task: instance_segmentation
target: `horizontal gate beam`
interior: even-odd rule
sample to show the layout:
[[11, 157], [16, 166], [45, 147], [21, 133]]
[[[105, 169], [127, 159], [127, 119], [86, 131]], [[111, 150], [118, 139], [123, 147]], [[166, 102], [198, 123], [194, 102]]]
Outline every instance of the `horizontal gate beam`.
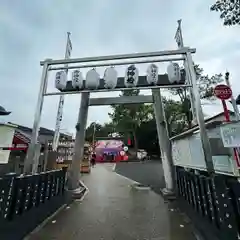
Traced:
[[195, 53], [197, 49], [185, 47], [180, 49], [174, 50], [170, 50], [151, 52], [139, 53], [127, 54], [111, 55], [107, 56], [91, 57], [80, 58], [64, 59], [55, 60], [49, 59], [40, 62], [40, 65], [44, 65], [45, 62], [49, 65], [68, 64], [88, 62], [104, 61], [121, 60], [135, 58], [157, 57], [161, 56], [180, 55], [188, 53], [186, 52]]
[[152, 95], [140, 95], [138, 96], [125, 96], [117, 97], [99, 98], [91, 98], [89, 104], [89, 106], [93, 106], [108, 105], [128, 104], [148, 103], [153, 103]]

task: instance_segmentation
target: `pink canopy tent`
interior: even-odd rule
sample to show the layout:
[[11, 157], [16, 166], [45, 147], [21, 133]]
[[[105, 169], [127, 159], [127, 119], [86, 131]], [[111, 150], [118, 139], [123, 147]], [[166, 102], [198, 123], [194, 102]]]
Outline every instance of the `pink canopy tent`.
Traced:
[[119, 153], [119, 152], [123, 150], [123, 142], [119, 140], [100, 140], [96, 142], [95, 153], [96, 151], [97, 161], [100, 161], [102, 158], [103, 154], [106, 154], [113, 153], [114, 155]]

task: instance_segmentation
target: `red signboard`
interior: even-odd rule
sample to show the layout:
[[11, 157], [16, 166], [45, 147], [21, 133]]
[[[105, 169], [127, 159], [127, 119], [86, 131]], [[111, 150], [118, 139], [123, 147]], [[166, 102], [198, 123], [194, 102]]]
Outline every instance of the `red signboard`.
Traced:
[[222, 100], [226, 100], [230, 98], [231, 98], [232, 94], [232, 91], [230, 87], [226, 85], [222, 84], [218, 85], [217, 85], [214, 90], [214, 95], [218, 98]]

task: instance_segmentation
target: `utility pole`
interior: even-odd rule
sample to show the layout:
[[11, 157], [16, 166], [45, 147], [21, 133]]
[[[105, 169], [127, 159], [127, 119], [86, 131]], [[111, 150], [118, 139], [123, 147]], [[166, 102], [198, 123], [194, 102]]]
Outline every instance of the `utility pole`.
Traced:
[[[234, 110], [235, 116], [238, 121], [240, 120], [240, 115], [239, 110], [237, 106], [236, 101], [233, 95], [231, 97], [231, 102]], [[230, 85], [229, 77], [230, 73], [227, 71], [225, 74], [225, 79], [226, 85], [230, 87], [231, 89], [231, 83]]]
[[[238, 109], [236, 101], [233, 95], [231, 97], [231, 103], [233, 107], [235, 117], [238, 122], [240, 120], [240, 116], [239, 109]], [[230, 74], [227, 70], [225, 74], [225, 79], [226, 85], [230, 87], [232, 90], [229, 78]], [[236, 149], [239, 155], [240, 151], [240, 148], [239, 147], [237, 148]]]
[[[61, 95], [59, 99], [58, 110], [56, 120], [55, 131], [53, 141], [53, 146], [52, 144], [53, 151], [57, 151], [57, 148], [59, 140], [60, 132], [60, 128], [62, 120], [63, 115], [64, 97], [64, 95]], [[72, 45], [70, 37], [70, 32], [67, 32], [67, 40], [65, 54], [65, 59], [69, 59], [71, 55], [72, 49]], [[66, 74], [66, 79], [67, 77], [68, 69], [65, 70]], [[68, 64], [65, 64], [64, 67], [68, 68]], [[66, 81], [67, 83], [67, 78]]]
[[92, 139], [93, 153], [95, 152], [95, 139], [96, 127], [96, 123], [94, 123], [94, 127], [93, 132]]

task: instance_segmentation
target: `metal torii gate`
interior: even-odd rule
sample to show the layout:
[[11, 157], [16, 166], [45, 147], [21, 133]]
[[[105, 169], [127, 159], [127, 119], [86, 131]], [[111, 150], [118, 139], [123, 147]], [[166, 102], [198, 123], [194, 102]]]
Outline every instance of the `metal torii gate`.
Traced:
[[[170, 88], [189, 87], [191, 92], [194, 96], [194, 105], [199, 126], [205, 159], [206, 167], [211, 174], [214, 171], [210, 146], [205, 127], [198, 88], [196, 84], [196, 76], [191, 54], [197, 51], [188, 47], [184, 47], [177, 50], [170, 50], [153, 52], [115, 55], [95, 57], [68, 59], [62, 59], [58, 60], [46, 59], [40, 63], [43, 67], [40, 87], [36, 109], [34, 121], [31, 141], [25, 161], [24, 169], [24, 173], [36, 172], [36, 169], [31, 168], [36, 164], [33, 164], [40, 123], [44, 97], [54, 95], [77, 94], [81, 93], [81, 100], [78, 118], [77, 130], [75, 144], [75, 152], [73, 157], [72, 166], [69, 172], [69, 188], [76, 196], [79, 192], [79, 169], [81, 158], [83, 154], [83, 149], [85, 138], [85, 132], [89, 105], [98, 105], [117, 104], [134, 103], [153, 102], [154, 110], [156, 121], [159, 141], [163, 163], [164, 174], [166, 185], [165, 193], [171, 193], [173, 189], [172, 165], [171, 150], [170, 143], [164, 117], [164, 110], [161, 98], [160, 88]], [[185, 64], [186, 75], [189, 82], [183, 85], [172, 85], [140, 87], [122, 88], [109, 89], [85, 90], [47, 93], [48, 76], [48, 72], [52, 70], [65, 69], [84, 68], [115, 65], [125, 65], [143, 63], [174, 61], [178, 61], [183, 60]], [[96, 99], [90, 98], [90, 92], [127, 90], [128, 89], [152, 89], [152, 96], [125, 97], [115, 98]], [[100, 64], [84, 65], [78, 66], [74, 65], [66, 67], [62, 66], [53, 68], [54, 65], [61, 65], [81, 63], [88, 63], [91, 62], [104, 62]], [[175, 56], [180, 55], [182, 56], [178, 58], [169, 58], [150, 60], [145, 60], [137, 61], [138, 58], [145, 58], [169, 56]], [[124, 61], [114, 63], [109, 61], [122, 60]], [[132, 61], [125, 61], [129, 59], [136, 59]]]

